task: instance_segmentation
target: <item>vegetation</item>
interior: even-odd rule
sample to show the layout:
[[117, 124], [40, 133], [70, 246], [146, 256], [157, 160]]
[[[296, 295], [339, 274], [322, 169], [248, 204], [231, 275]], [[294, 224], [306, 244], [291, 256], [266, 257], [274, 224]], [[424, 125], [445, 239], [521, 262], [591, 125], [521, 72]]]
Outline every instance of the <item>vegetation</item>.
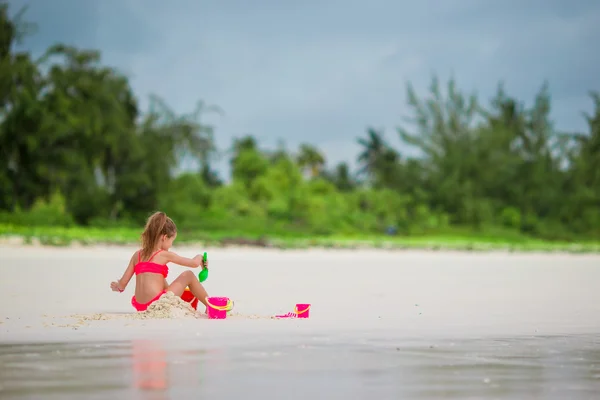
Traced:
[[[489, 105], [482, 105], [475, 95], [463, 94], [452, 80], [443, 86], [434, 77], [429, 93], [421, 96], [408, 84], [407, 97], [414, 116], [397, 130], [403, 142], [419, 151], [413, 158], [389, 146], [382, 131], [370, 128], [358, 140], [363, 150], [356, 156], [361, 169], [354, 175], [346, 162], [329, 168], [324, 154], [308, 143], [293, 151], [266, 151], [250, 136], [235, 138], [231, 154], [231, 177], [226, 184], [213, 168], [216, 157], [222, 154], [215, 146], [212, 127], [202, 122], [200, 117], [217, 110], [200, 101], [190, 114], [178, 115], [156, 96], [151, 99], [149, 110], [142, 111], [125, 75], [101, 64], [100, 52], [58, 44], [51, 47], [38, 60], [14, 47], [33, 26], [10, 17], [7, 4], [0, 7], [0, 234], [55, 239], [61, 242], [73, 240], [126, 242], [137, 240], [141, 225], [150, 212], [159, 209], [171, 215], [190, 240], [214, 240], [237, 237], [253, 239], [264, 237], [286, 244], [388, 242], [398, 246], [439, 246], [478, 247], [508, 245], [514, 248], [544, 248], [576, 242], [593, 249], [600, 236], [600, 95], [594, 91], [590, 96], [596, 111], [586, 117], [590, 131], [583, 133], [556, 132], [550, 117], [551, 101], [548, 86], [544, 83], [530, 108], [504, 92], [501, 84]], [[183, 155], [196, 161], [199, 170], [176, 173]]]

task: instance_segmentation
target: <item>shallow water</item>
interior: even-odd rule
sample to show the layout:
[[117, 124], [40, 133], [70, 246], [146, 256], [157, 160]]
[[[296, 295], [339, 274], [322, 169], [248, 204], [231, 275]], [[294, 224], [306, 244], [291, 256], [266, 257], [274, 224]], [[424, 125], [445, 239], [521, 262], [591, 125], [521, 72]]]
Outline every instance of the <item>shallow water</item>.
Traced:
[[111, 342], [73, 343], [45, 343], [0, 345], [0, 399], [119, 399], [172, 399], [195, 398], [228, 399], [252, 398], [273, 399], [491, 399], [597, 399], [600, 394], [600, 335], [542, 336], [465, 339], [405, 339], [391, 340], [389, 334], [370, 338], [303, 335], [272, 336], [270, 345], [222, 343], [218, 345], [193, 341], [170, 341], [138, 340]]

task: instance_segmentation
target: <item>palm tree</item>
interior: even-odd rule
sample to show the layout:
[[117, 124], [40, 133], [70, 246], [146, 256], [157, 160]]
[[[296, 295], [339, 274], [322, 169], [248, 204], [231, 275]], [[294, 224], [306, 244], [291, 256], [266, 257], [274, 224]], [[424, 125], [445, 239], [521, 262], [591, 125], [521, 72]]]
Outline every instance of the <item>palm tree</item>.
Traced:
[[358, 155], [358, 161], [362, 166], [357, 173], [360, 175], [368, 175], [374, 185], [387, 187], [394, 185], [394, 181], [398, 179], [398, 170], [400, 158], [398, 152], [389, 146], [383, 137], [383, 133], [374, 129], [370, 128], [367, 131], [367, 138], [362, 138], [358, 139], [358, 143], [363, 147], [363, 151]]
[[373, 175], [377, 168], [376, 166], [386, 153], [389, 147], [383, 137], [383, 133], [372, 128], [367, 128], [367, 138], [359, 138], [358, 143], [364, 148], [358, 157], [358, 161], [362, 166], [359, 171], [359, 174], [366, 174]]
[[311, 172], [311, 177], [314, 178], [320, 174], [322, 168], [325, 164], [325, 159], [323, 155], [319, 152], [317, 148], [311, 145], [307, 144], [302, 144], [300, 147], [300, 152], [297, 159], [298, 164], [302, 168], [309, 168]]

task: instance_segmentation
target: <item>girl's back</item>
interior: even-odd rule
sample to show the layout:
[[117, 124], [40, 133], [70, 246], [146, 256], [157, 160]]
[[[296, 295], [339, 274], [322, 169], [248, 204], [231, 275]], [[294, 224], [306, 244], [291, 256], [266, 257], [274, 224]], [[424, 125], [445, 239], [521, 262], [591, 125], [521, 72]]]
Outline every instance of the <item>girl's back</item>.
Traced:
[[136, 283], [135, 298], [141, 303], [145, 303], [153, 298], [166, 287], [166, 279], [169, 272], [164, 255], [160, 254], [164, 250], [160, 249], [151, 254], [145, 261], [142, 257], [142, 249], [133, 254], [133, 258], [137, 258], [137, 262], [134, 267], [134, 271], [136, 275]]

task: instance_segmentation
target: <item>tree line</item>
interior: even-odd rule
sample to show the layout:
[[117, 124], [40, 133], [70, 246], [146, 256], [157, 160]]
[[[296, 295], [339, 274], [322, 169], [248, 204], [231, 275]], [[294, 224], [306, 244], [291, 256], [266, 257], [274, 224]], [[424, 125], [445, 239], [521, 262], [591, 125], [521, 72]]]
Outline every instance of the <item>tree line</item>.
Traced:
[[[396, 130], [404, 145], [417, 149], [417, 156], [408, 156], [389, 144], [383, 131], [370, 127], [358, 141], [362, 150], [356, 157], [361, 168], [354, 174], [346, 162], [329, 168], [325, 154], [309, 143], [291, 152], [283, 147], [267, 152], [252, 136], [237, 137], [232, 144], [230, 183], [225, 184], [212, 167], [220, 152], [215, 145], [213, 127], [202, 122], [202, 117], [213, 109], [201, 100], [190, 113], [176, 114], [159, 97], [151, 97], [148, 110], [142, 111], [125, 75], [101, 63], [100, 51], [56, 44], [35, 60], [29, 52], [15, 50], [17, 43], [35, 27], [22, 21], [22, 13], [11, 19], [6, 3], [0, 7], [0, 223], [104, 225], [139, 225], [151, 211], [161, 209], [172, 215], [181, 228], [283, 234], [381, 233], [418, 234], [457, 230], [481, 231], [485, 230], [530, 235], [550, 239], [600, 238], [600, 94], [589, 93], [595, 112], [585, 116], [588, 132], [557, 132], [550, 117], [551, 98], [547, 84], [543, 83], [530, 108], [506, 92], [500, 83], [492, 101], [485, 106], [473, 95], [463, 93], [452, 79], [446, 85], [433, 78], [429, 92], [422, 97], [408, 84], [406, 97], [413, 116]], [[175, 173], [183, 155], [196, 161], [199, 170]]]

